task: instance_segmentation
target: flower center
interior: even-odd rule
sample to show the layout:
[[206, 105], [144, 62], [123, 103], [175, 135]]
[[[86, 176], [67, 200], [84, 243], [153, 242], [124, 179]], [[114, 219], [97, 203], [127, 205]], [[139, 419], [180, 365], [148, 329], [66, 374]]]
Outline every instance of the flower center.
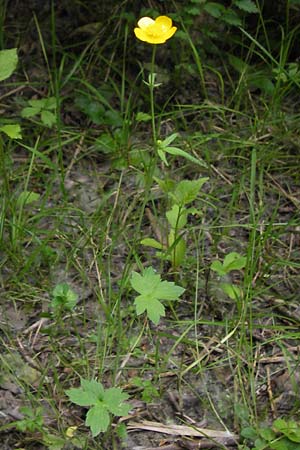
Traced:
[[167, 31], [167, 27], [163, 25], [159, 25], [155, 23], [154, 24], [150, 24], [146, 29], [146, 33], [149, 35], [154, 37], [158, 37], [165, 33]]

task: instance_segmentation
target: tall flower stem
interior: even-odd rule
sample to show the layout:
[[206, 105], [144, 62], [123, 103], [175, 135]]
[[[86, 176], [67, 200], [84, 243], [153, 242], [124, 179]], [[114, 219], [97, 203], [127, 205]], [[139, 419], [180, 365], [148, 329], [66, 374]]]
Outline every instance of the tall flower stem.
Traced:
[[152, 135], [154, 154], [149, 165], [147, 177], [147, 185], [150, 190], [153, 179], [153, 177], [157, 161], [157, 133], [155, 117], [155, 111], [154, 90], [156, 86], [155, 79], [156, 75], [155, 71], [155, 65], [156, 45], [153, 45], [152, 49], [152, 53], [150, 69], [150, 73], [148, 78], [148, 82], [147, 84], [149, 88], [150, 98], [151, 125], [152, 131]]
[[153, 45], [151, 62], [150, 71], [149, 82], [150, 96], [151, 118], [152, 132], [153, 140], [153, 144], [155, 152], [156, 155], [157, 153], [157, 133], [155, 119], [155, 107], [154, 100], [155, 78], [156, 73], [155, 75], [154, 69], [155, 65], [156, 45]]

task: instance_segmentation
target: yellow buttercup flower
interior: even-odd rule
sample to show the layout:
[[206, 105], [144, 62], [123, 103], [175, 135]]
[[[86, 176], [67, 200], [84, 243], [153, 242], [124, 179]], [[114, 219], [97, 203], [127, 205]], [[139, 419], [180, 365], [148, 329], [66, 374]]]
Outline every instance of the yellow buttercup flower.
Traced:
[[160, 44], [164, 43], [174, 35], [177, 29], [175, 26], [172, 26], [172, 19], [166, 16], [159, 16], [154, 20], [149, 17], [144, 17], [139, 20], [137, 26], [134, 30], [135, 36], [140, 40], [152, 44]]

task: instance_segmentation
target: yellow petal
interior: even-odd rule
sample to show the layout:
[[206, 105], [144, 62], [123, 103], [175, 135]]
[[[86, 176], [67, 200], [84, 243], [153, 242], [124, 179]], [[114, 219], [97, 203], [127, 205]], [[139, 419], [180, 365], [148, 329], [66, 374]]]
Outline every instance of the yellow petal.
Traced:
[[139, 28], [140, 27], [142, 29], [146, 29], [149, 25], [153, 25], [155, 21], [152, 18], [148, 17], [144, 17], [140, 19], [139, 20], [137, 24]]
[[173, 26], [175, 27], [173, 27], [167, 31], [164, 35], [165, 41], [172, 37], [175, 33], [177, 29], [177, 27]]
[[142, 41], [146, 42], [150, 42], [148, 40], [148, 36], [145, 32], [145, 31], [139, 28], [134, 28], [134, 32], [137, 38]]
[[155, 19], [155, 24], [159, 25], [163, 32], [165, 32], [171, 28], [172, 26], [172, 21], [169, 17], [165, 16], [160, 16]]
[[66, 431], [66, 436], [69, 438], [73, 438], [76, 431], [78, 427], [76, 426], [70, 426]]

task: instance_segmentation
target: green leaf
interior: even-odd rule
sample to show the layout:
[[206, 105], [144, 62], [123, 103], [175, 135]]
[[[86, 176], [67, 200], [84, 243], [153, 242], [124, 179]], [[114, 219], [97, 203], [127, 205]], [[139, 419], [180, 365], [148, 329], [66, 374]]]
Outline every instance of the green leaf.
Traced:
[[53, 112], [47, 110], [43, 110], [41, 113], [41, 120], [43, 124], [50, 128], [56, 123], [56, 115], [52, 113]]
[[236, 12], [231, 9], [230, 10], [226, 10], [222, 17], [222, 20], [230, 25], [241, 26], [242, 24], [241, 20], [237, 14]]
[[43, 98], [39, 99], [30, 99], [28, 102], [30, 106], [34, 108], [39, 110], [39, 112], [43, 109], [45, 108], [46, 103], [47, 99], [46, 98]]
[[104, 391], [103, 387], [101, 383], [94, 380], [88, 381], [90, 380], [81, 379], [81, 388], [73, 388], [66, 391], [66, 393], [72, 402], [80, 406], [88, 406], [93, 405], [103, 398]]
[[231, 66], [238, 72], [241, 74], [242, 74], [249, 71], [250, 70], [250, 66], [243, 60], [234, 55], [230, 54], [228, 56], [228, 61]]
[[176, 204], [172, 206], [172, 209], [166, 212], [166, 216], [168, 221], [173, 229], [179, 230], [185, 227], [185, 226], [187, 222], [187, 212], [185, 209], [181, 208]]
[[134, 303], [136, 307], [136, 311], [137, 315], [140, 315], [146, 311], [148, 317], [156, 326], [159, 322], [160, 318], [165, 316], [165, 309], [162, 303], [158, 300], [157, 299], [150, 296], [143, 296], [141, 295], [137, 297], [136, 298]]
[[49, 97], [45, 99], [44, 108], [49, 110], [49, 109], [51, 110], [56, 109], [57, 105], [57, 101], [56, 98], [52, 96], [53, 97]]
[[259, 434], [264, 440], [269, 442], [275, 439], [276, 437], [276, 435], [274, 431], [269, 427], [263, 427], [259, 429]]
[[[267, 442], [264, 440], [260, 438], [259, 438], [257, 439], [256, 439], [254, 443], [255, 445], [256, 450], [266, 450], [268, 446], [267, 447]], [[254, 450], [253, 448], [252, 450]]]
[[146, 239], [142, 239], [141, 242], [142, 245], [149, 246], [156, 249], [161, 250], [164, 248], [163, 244], [162, 244], [156, 240], [152, 238], [144, 238]]
[[162, 141], [158, 140], [157, 142], [159, 147], [161, 147], [165, 149], [167, 147], [178, 137], [178, 133], [174, 133], [168, 136]]
[[121, 388], [117, 388], [113, 387], [108, 389], [104, 392], [103, 399], [109, 411], [116, 416], [122, 416], [127, 415], [131, 407], [129, 404], [123, 403], [125, 401], [129, 398], [129, 394], [122, 392]]
[[169, 194], [172, 196], [174, 202], [179, 205], [183, 206], [194, 201], [197, 197], [201, 188], [205, 182], [210, 178], [204, 177], [197, 180], [182, 180], [176, 187], [173, 193]]
[[300, 443], [300, 426], [294, 421], [287, 421], [283, 419], [276, 419], [273, 423], [273, 427], [277, 430], [284, 434], [289, 439], [294, 442]]
[[214, 260], [216, 261], [213, 261], [210, 267], [211, 269], [212, 270], [218, 273], [219, 276], [223, 276], [227, 273], [222, 264], [219, 260]]
[[102, 384], [96, 380], [91, 380], [81, 379], [81, 385], [84, 390], [87, 391], [91, 392], [94, 397], [96, 403], [96, 400], [102, 400], [103, 398], [104, 393], [104, 389]]
[[67, 283], [59, 283], [54, 289], [52, 295], [53, 298], [51, 303], [51, 307], [55, 310], [59, 309], [60, 308], [65, 308], [69, 310], [72, 310], [75, 306], [78, 300], [78, 296], [70, 287]]
[[246, 263], [246, 257], [244, 257], [235, 252], [232, 252], [225, 256], [224, 260], [223, 265], [227, 273], [233, 270], [239, 270], [245, 267]]
[[92, 434], [93, 437], [95, 437], [101, 433], [101, 432], [105, 432], [108, 428], [110, 423], [110, 417], [108, 412], [105, 406], [100, 403], [98, 403], [90, 409], [87, 414], [85, 424], [90, 427]]
[[238, 7], [240, 9], [246, 12], [251, 13], [258, 13], [259, 11], [257, 7], [253, 1], [251, 0], [235, 0], [234, 5]]
[[132, 273], [131, 281], [131, 285], [135, 290], [141, 294], [143, 294], [147, 295], [147, 294], [152, 292], [155, 287], [160, 283], [160, 275], [155, 273], [155, 272], [152, 267], [150, 267], [145, 269], [142, 275], [136, 272]]
[[22, 192], [21, 192], [17, 199], [16, 206], [19, 208], [39, 200], [40, 196], [41, 195], [32, 191], [24, 191]]
[[204, 5], [204, 9], [207, 13], [216, 18], [217, 18], [221, 17], [225, 10], [224, 6], [218, 3], [214, 2], [209, 2]]
[[95, 397], [92, 392], [87, 392], [82, 389], [78, 388], [72, 388], [70, 389], [65, 391], [66, 395], [69, 397], [70, 401], [71, 401], [77, 405], [82, 406], [89, 406], [94, 404], [95, 402]]
[[185, 258], [186, 252], [186, 243], [182, 236], [181, 236], [176, 233], [177, 235], [175, 240], [175, 234], [174, 230], [171, 229], [168, 238], [168, 242], [169, 246], [168, 253], [172, 250], [170, 255], [167, 259], [171, 261], [173, 267], [176, 268], [182, 264]]
[[175, 285], [175, 283], [173, 282], [166, 281], [162, 281], [156, 289], [154, 290], [153, 295], [163, 300], [174, 300], [178, 299], [181, 294], [185, 291], [185, 289], [179, 286]]
[[278, 439], [277, 439], [270, 443], [269, 444], [269, 448], [273, 450], [299, 450], [299, 445], [292, 441], [288, 438], [287, 437], [283, 437]]
[[158, 155], [165, 165], [167, 166], [169, 165], [167, 160], [166, 157], [165, 152], [159, 148], [157, 150]]
[[207, 166], [205, 162], [200, 159], [198, 159], [194, 157], [188, 153], [183, 150], [176, 147], [167, 147], [163, 149], [165, 150], [164, 151], [175, 156], [181, 156], [190, 161], [195, 163], [196, 164], [207, 168]]
[[21, 130], [21, 129], [20, 125], [16, 124], [8, 124], [1, 127], [0, 126], [0, 131], [1, 131], [6, 134], [6, 135], [12, 139], [22, 139]]
[[147, 122], [151, 120], [151, 115], [147, 113], [142, 112], [138, 112], [136, 115], [136, 121], [139, 122]]
[[131, 284], [134, 289], [141, 294], [135, 300], [136, 313], [139, 315], [146, 311], [149, 318], [153, 323], [158, 324], [160, 317], [165, 315], [165, 308], [159, 300], [175, 300], [182, 294], [184, 290], [182, 287], [176, 286], [173, 282], [161, 281], [160, 275], [155, 273], [152, 267], [145, 269], [142, 275], [135, 272], [132, 273]]
[[257, 433], [255, 429], [252, 427], [246, 427], [241, 430], [241, 436], [247, 439], [250, 439], [254, 441], [257, 437]]
[[241, 289], [237, 286], [229, 283], [221, 283], [220, 286], [225, 294], [226, 294], [233, 300], [235, 300], [241, 297], [242, 293]]
[[0, 81], [2, 81], [10, 77], [17, 65], [18, 61], [17, 51], [16, 47], [11, 49], [0, 50]]
[[31, 107], [26, 107], [22, 109], [21, 113], [21, 117], [25, 118], [29, 118], [34, 116], [40, 114], [41, 109], [39, 107], [35, 107], [29, 106]]

